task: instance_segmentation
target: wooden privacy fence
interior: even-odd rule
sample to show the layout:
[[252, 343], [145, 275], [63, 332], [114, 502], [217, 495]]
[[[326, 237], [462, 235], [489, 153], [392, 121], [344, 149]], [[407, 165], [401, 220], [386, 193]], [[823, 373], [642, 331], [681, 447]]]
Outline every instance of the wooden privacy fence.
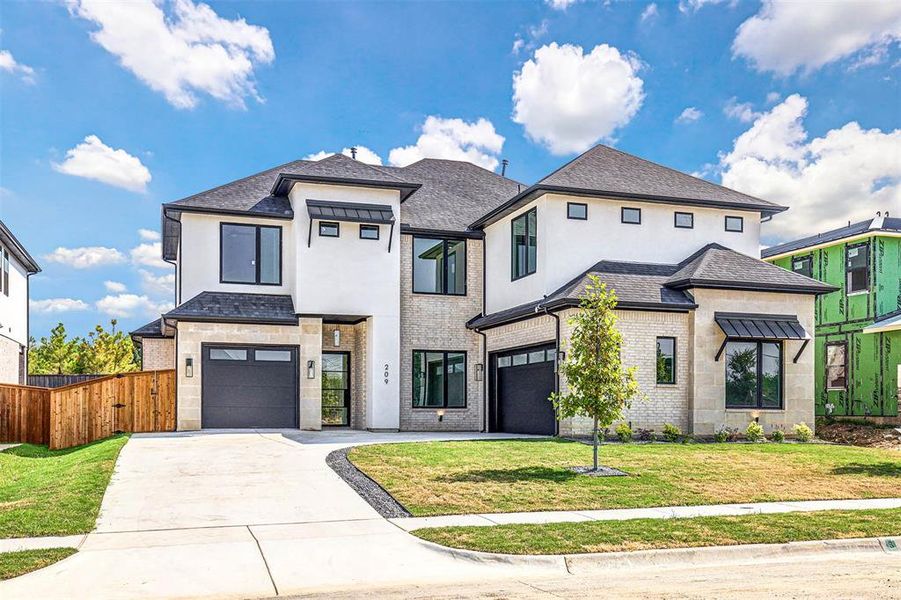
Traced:
[[107, 376], [102, 374], [54, 375], [28, 375], [27, 380], [27, 385], [30, 386], [46, 388], [56, 388], [99, 378]]
[[154, 432], [175, 430], [175, 370], [163, 370], [113, 375], [52, 389], [21, 386], [0, 386], [0, 442], [24, 442], [48, 444], [51, 449], [65, 448], [83, 444], [121, 432]]

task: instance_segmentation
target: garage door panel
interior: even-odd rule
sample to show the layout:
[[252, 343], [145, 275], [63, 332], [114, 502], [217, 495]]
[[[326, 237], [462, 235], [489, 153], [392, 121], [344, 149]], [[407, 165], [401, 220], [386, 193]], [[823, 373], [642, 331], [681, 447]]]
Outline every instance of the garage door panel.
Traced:
[[500, 432], [546, 435], [554, 435], [556, 431], [556, 416], [549, 397], [555, 388], [556, 379], [553, 360], [554, 352], [553, 346], [542, 346], [513, 352], [499, 353], [495, 356], [496, 374], [495, 396], [496, 428]]

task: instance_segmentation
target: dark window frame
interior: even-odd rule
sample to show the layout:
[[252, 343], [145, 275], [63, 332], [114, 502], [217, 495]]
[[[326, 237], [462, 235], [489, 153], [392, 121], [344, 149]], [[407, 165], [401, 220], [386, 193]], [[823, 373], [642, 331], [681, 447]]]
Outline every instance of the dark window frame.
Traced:
[[[376, 225], [366, 224], [361, 224], [359, 227], [359, 238], [372, 241], [376, 241], [380, 239], [380, 226]], [[365, 237], [363, 234], [364, 231], [375, 231], [375, 237]]]
[[[743, 233], [744, 231], [743, 225], [744, 223], [744, 217], [740, 216], [730, 215], [726, 215], [724, 218], [724, 229], [726, 232]], [[739, 229], [730, 229], [729, 224], [730, 219], [737, 219], [739, 224]]]
[[[694, 229], [694, 213], [688, 212], [674, 211], [674, 228], [690, 229]], [[686, 226], [687, 225], [680, 225], [678, 222], [678, 216], [689, 216], [691, 220], [691, 224]]]
[[[785, 346], [783, 340], [736, 338], [729, 338], [723, 352], [728, 353], [728, 343], [736, 342], [756, 344], [756, 379], [755, 404], [741, 405], [729, 405], [726, 396], [726, 390], [724, 385], [724, 404], [726, 410], [749, 410], [780, 411], [785, 410]], [[763, 406], [763, 386], [762, 382], [763, 368], [763, 344], [776, 344], [779, 348], [779, 406]], [[728, 359], [724, 363], [724, 370], [728, 372]]]
[[[795, 256], [791, 258], [791, 271], [794, 273], [800, 274], [808, 277], [813, 278], [813, 253], [810, 254]], [[807, 262], [809, 265], [809, 274], [804, 273], [798, 271], [795, 267], [796, 263], [800, 263], [803, 262]]]
[[[567, 219], [576, 220], [588, 220], [588, 203], [567, 202]], [[575, 207], [577, 206], [584, 207], [585, 211], [585, 217], [573, 216], [571, 213], [571, 208]]]
[[[538, 239], [537, 232], [537, 207], [532, 207], [511, 220], [511, 281], [515, 281], [531, 275], [537, 272]], [[521, 219], [525, 221], [524, 235], [526, 242], [526, 264], [524, 273], [517, 273], [517, 264], [515, 223]], [[536, 229], [535, 236], [536, 243], [535, 248], [535, 259], [534, 264], [529, 265], [529, 259], [528, 244], [530, 236], [529, 223], [529, 215], [535, 213], [535, 225]]]
[[[846, 295], [852, 295], [869, 293], [871, 284], [871, 276], [872, 277], [870, 260], [871, 258], [871, 248], [869, 240], [862, 242], [846, 245], [844, 254], [845, 262], [845, 291]], [[851, 291], [849, 277], [851, 273], [848, 264], [850, 250], [864, 248], [866, 253], [866, 262], [865, 266], [866, 274], [866, 281], [865, 286], [861, 289]]]
[[[271, 286], [277, 287], [283, 285], [283, 232], [281, 226], [245, 223], [225, 222], [220, 222], [219, 267], [219, 284], [242, 285]], [[255, 282], [235, 281], [225, 280], [223, 269], [224, 263], [223, 259], [224, 253], [224, 229], [226, 226], [249, 227], [255, 229], [255, 255], [254, 259], [255, 275]], [[274, 283], [270, 283], [261, 282], [261, 234], [260, 230], [264, 228], [273, 229], [278, 230], [278, 247], [279, 251], [278, 256], [278, 281]]]
[[[623, 206], [621, 209], [621, 223], [623, 224], [642, 225], [642, 209], [639, 207], [627, 207]], [[638, 221], [627, 221], [625, 216], [627, 211], [636, 211], [638, 215]]]
[[[412, 259], [411, 268], [411, 289], [414, 294], [442, 296], [451, 296], [464, 297], [468, 295], [468, 269], [467, 262], [469, 249], [466, 238], [461, 238], [437, 236], [414, 235], [411, 246]], [[416, 256], [415, 243], [416, 239], [425, 239], [440, 240], [442, 244], [443, 261], [444, 265], [442, 276], [441, 291], [434, 292], [416, 291], [415, 272], [415, 264]], [[450, 242], [456, 243], [462, 241], [463, 243], [463, 291], [451, 293], [447, 292], [448, 272], [449, 268], [448, 253], [448, 247]]]
[[[848, 342], [843, 340], [841, 341], [826, 342], [824, 346], [824, 374], [826, 379], [825, 384], [826, 391], [848, 391], [848, 383]], [[830, 386], [831, 379], [829, 374], [830, 368], [828, 360], [829, 347], [842, 347], [844, 360], [842, 367], [844, 371], [844, 386], [840, 387]]]
[[[413, 349], [411, 355], [411, 403], [412, 410], [462, 410], [468, 408], [468, 352], [464, 350], [441, 350]], [[430, 354], [442, 354], [443, 383], [442, 398], [442, 405], [428, 406], [415, 406], [415, 400], [416, 384], [415, 375], [412, 368], [416, 353]], [[447, 375], [448, 354], [463, 354], [463, 372], [464, 376], [463, 393], [463, 404], [460, 406], [447, 406], [448, 394], [448, 385], [449, 379]]]
[[9, 252], [6, 248], [0, 247], [0, 290], [5, 296], [10, 297], [10, 286], [9, 281], [10, 263]]
[[[319, 237], [338, 238], [340, 237], [340, 222], [332, 221], [320, 221], [318, 227], [318, 233]], [[335, 226], [335, 234], [323, 233], [323, 226]]]
[[655, 340], [655, 351], [654, 355], [655, 361], [655, 372], [656, 368], [657, 351], [659, 340], [664, 339], [672, 340], [672, 381], [661, 381], [659, 378], [659, 374], [656, 374], [656, 385], [677, 385], [677, 358], [678, 354], [677, 347], [677, 338], [674, 336], [657, 336]]

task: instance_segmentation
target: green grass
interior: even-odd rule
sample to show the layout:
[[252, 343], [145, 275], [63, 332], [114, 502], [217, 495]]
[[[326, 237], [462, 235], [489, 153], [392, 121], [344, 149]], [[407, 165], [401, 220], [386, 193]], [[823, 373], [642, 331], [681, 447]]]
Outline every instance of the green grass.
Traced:
[[574, 474], [567, 467], [591, 464], [591, 446], [555, 439], [521, 440], [412, 443], [354, 447], [349, 455], [352, 462], [383, 486], [415, 516], [495, 512], [596, 509], [798, 500], [894, 497], [901, 494], [901, 455], [898, 451], [815, 444], [615, 444], [601, 446], [600, 463], [629, 472], [629, 477], [597, 478]]
[[127, 440], [127, 436], [117, 436], [82, 446], [52, 451], [43, 446], [24, 444], [0, 452], [0, 538], [77, 534], [90, 531], [94, 527], [102, 499], [119, 453]]
[[51, 548], [47, 549], [37, 549], [6, 553], [0, 553], [0, 580], [10, 579], [50, 565], [72, 555], [78, 551], [74, 548]]
[[669, 519], [639, 519], [624, 521], [604, 521], [531, 525], [511, 525], [476, 527], [449, 527], [414, 530], [413, 534], [425, 540], [456, 548], [507, 554], [566, 554], [745, 544], [776, 543], [811, 540], [890, 536], [901, 535], [901, 509], [807, 512], [727, 517], [708, 517]]

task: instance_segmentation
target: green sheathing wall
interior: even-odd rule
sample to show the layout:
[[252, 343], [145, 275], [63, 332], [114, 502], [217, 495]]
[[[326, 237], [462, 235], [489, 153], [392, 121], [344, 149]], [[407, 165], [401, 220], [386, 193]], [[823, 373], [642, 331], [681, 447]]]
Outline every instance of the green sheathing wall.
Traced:
[[[869, 237], [871, 274], [869, 293], [847, 296], [845, 292], [845, 256], [847, 244], [843, 243], [812, 251], [799, 251], [794, 257], [813, 256], [813, 278], [840, 288], [838, 291], [817, 297], [815, 312], [817, 325], [815, 335], [816, 415], [826, 415], [826, 404], [833, 404], [833, 414], [839, 416], [898, 416], [898, 386], [897, 365], [901, 363], [901, 331], [876, 334], [863, 334], [862, 329], [881, 316], [901, 309], [901, 239], [882, 236]], [[847, 390], [826, 390], [825, 347], [828, 342], [847, 342], [849, 365]], [[792, 255], [771, 262], [791, 271]], [[861, 240], [855, 240], [851, 245], [858, 244]]]

